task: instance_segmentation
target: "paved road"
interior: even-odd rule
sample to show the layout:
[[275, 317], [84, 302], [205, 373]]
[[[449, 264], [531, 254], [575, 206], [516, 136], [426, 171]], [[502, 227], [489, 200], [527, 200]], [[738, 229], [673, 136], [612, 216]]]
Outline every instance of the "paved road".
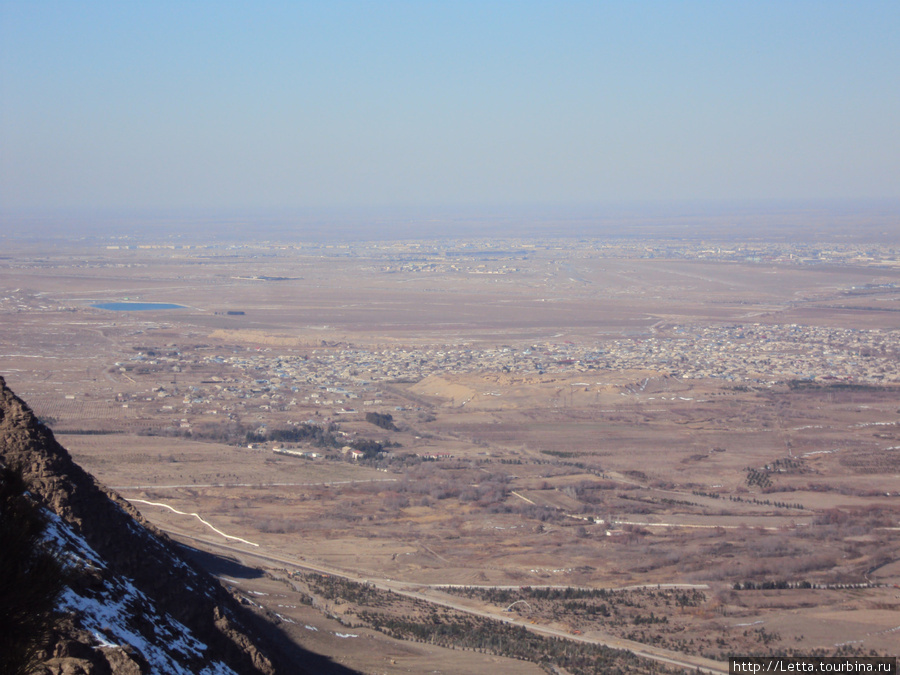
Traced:
[[632, 651], [639, 656], [671, 665], [705, 673], [723, 674], [728, 673], [727, 664], [697, 656], [687, 655], [624, 639], [597, 631], [589, 631], [580, 635], [573, 635], [569, 631], [548, 626], [533, 624], [524, 619], [504, 613], [499, 610], [486, 610], [463, 598], [449, 597], [439, 591], [439, 586], [404, 582], [390, 579], [378, 579], [364, 577], [350, 571], [310, 562], [303, 559], [285, 557], [260, 550], [252, 550], [210, 540], [172, 528], [157, 526], [178, 539], [186, 539], [205, 547], [229, 552], [247, 566], [258, 566], [251, 561], [258, 561], [268, 565], [272, 564], [317, 572], [371, 585], [381, 590], [389, 591], [467, 613], [523, 627], [537, 634]]

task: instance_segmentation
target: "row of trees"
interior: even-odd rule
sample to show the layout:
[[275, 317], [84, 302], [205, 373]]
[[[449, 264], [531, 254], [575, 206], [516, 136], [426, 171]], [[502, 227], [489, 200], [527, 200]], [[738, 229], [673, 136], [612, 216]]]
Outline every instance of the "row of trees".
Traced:
[[[411, 599], [378, 589], [371, 585], [315, 573], [294, 573], [292, 579], [305, 583], [311, 596], [339, 604], [356, 606], [354, 621], [342, 621], [351, 628], [370, 627], [394, 638], [428, 643], [455, 649], [469, 650], [538, 663], [551, 673], [559, 667], [574, 675], [673, 673], [677, 671], [637, 656], [630, 652], [592, 644], [542, 636], [506, 622], [472, 615], [445, 608], [438, 608], [420, 599]], [[651, 613], [650, 617], [642, 617], [637, 623], [656, 623], [662, 620]]]
[[555, 666], [575, 675], [623, 675], [627, 673], [673, 673], [677, 671], [639, 657], [629, 651], [613, 649], [600, 645], [538, 635], [522, 627], [495, 620], [456, 613], [446, 613], [416, 620], [369, 612], [360, 612], [360, 619], [373, 628], [395, 638], [428, 643], [450, 648], [470, 650], [537, 663], [550, 669]]

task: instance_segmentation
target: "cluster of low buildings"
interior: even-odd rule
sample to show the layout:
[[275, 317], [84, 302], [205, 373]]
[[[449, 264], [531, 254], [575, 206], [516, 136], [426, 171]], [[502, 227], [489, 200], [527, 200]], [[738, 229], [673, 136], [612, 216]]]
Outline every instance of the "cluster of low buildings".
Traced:
[[[664, 332], [591, 343], [562, 342], [481, 348], [464, 345], [378, 349], [348, 346], [317, 348], [301, 354], [279, 354], [269, 348], [230, 347], [229, 351], [189, 350], [158, 354], [137, 353], [129, 362], [117, 364], [125, 373], [143, 368], [155, 369], [172, 379], [172, 384], [158, 385], [151, 394], [163, 404], [160, 411], [203, 408], [211, 414], [226, 414], [239, 410], [274, 411], [296, 406], [322, 408], [329, 416], [360, 414], [393, 399], [391, 383], [398, 380], [416, 381], [434, 374], [502, 372], [518, 375], [552, 375], [625, 370], [653, 370], [681, 378], [713, 378], [736, 383], [771, 383], [790, 380], [835, 381], [862, 384], [887, 384], [900, 382], [900, 330], [863, 330], [786, 325], [736, 324], [724, 326], [677, 326]], [[206, 373], [198, 385], [195, 374], [190, 385], [177, 386], [178, 372]]]
[[[463, 345], [436, 347], [398, 347], [376, 350], [358, 347], [317, 348], [302, 356], [276, 355], [266, 352], [212, 358], [250, 376], [256, 384], [312, 385], [320, 389], [306, 395], [323, 405], [368, 396], [367, 384], [400, 379], [417, 380], [434, 374], [502, 371], [519, 374], [584, 372], [594, 370], [652, 369], [683, 378], [716, 378], [740, 382], [768, 382], [798, 379], [822, 380], [833, 379], [863, 383], [900, 382], [900, 330], [865, 330], [785, 325], [750, 324], [715, 327], [676, 327], [663, 334], [651, 334], [590, 343], [561, 342], [480, 348]], [[254, 376], [266, 372], [265, 382]]]

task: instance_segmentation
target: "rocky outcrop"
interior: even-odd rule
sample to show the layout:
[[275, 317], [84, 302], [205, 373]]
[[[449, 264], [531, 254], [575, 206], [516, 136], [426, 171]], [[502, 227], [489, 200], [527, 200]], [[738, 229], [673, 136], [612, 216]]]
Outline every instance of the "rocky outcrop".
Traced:
[[42, 654], [40, 673], [184, 673], [273, 675], [277, 672], [304, 673], [304, 664], [272, 653], [264, 628], [210, 576], [182, 557], [177, 546], [114, 492], [107, 489], [76, 464], [47, 427], [40, 423], [27, 405], [10, 391], [0, 376], [0, 463], [23, 477], [29, 497], [46, 516], [46, 544], [58, 551], [66, 572], [66, 586], [59, 599], [59, 617]]

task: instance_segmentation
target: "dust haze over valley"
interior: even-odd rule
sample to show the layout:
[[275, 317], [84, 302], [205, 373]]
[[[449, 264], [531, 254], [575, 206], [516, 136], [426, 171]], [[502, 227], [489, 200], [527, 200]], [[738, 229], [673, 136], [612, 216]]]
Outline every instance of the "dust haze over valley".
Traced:
[[[2, 503], [66, 519], [82, 578], [95, 620], [45, 647], [72, 665], [88, 649], [98, 663], [153, 663], [137, 644], [115, 644], [135, 626], [150, 640], [156, 624], [136, 615], [102, 626], [102, 594], [90, 567], [111, 558], [105, 589], [149, 577], [148, 607], [184, 613], [207, 656], [169, 645], [158, 654], [215, 672], [214, 644], [244, 644], [220, 663], [269, 662], [240, 672], [295, 672], [300, 653], [321, 655], [300, 668], [321, 672], [594, 675], [601, 673], [727, 672], [730, 655], [897, 655], [900, 611], [900, 130], [900, 3], [772, 2], [280, 2], [28, 3], [0, 0], [0, 439]], [[133, 539], [60, 504], [93, 483], [66, 455], [141, 513], [120, 521], [150, 534]], [[185, 554], [213, 575], [200, 602], [157, 573]], [[241, 617], [241, 630], [223, 630], [214, 606]], [[166, 556], [144, 556], [137, 542], [158, 542]]]
[[[244, 226], [250, 215], [225, 222], [159, 220], [41, 239], [7, 229], [0, 258], [0, 372], [83, 466], [176, 540], [196, 549], [200, 560], [250, 605], [268, 612], [299, 645], [361, 672], [541, 672], [538, 661], [573, 673], [588, 672], [573, 654], [552, 654], [547, 641], [528, 652], [520, 635], [567, 638], [575, 651], [610, 646], [637, 654], [627, 672], [699, 667], [725, 673], [729, 654], [895, 654], [900, 621], [900, 231], [895, 208], [750, 211], [564, 219], [444, 215], [429, 224], [413, 214], [362, 230], [348, 217], [328, 236], [328, 221]], [[96, 307], [105, 303], [165, 303], [179, 308], [115, 311]]]

